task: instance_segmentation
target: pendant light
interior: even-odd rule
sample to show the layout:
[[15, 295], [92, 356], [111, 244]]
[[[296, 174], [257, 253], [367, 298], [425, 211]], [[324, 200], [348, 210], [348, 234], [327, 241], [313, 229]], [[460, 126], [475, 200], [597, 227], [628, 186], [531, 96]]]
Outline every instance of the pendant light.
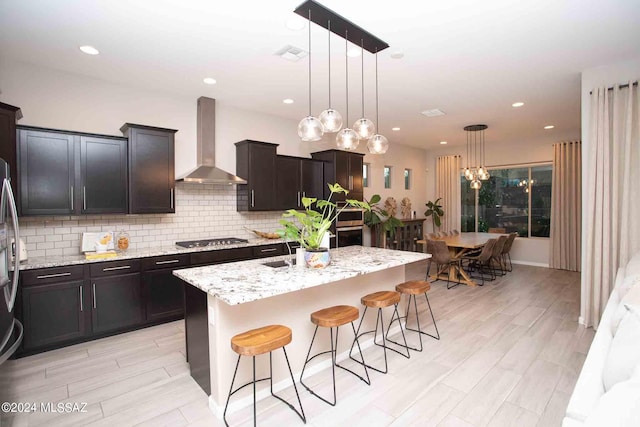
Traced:
[[[383, 154], [387, 152], [389, 145], [388, 139], [384, 136], [376, 133], [369, 140], [367, 144], [368, 149], [371, 154]], [[378, 91], [378, 62], [377, 49], [375, 54], [376, 70], [376, 121], [379, 126], [379, 114]]]
[[328, 64], [328, 81], [329, 85], [328, 90], [329, 108], [325, 110], [319, 115], [319, 119], [323, 126], [325, 133], [334, 133], [339, 131], [342, 127], [343, 123], [343, 119], [340, 113], [336, 110], [332, 108], [331, 97], [331, 21], [328, 19], [328, 55], [329, 59]]
[[483, 181], [489, 180], [490, 176], [487, 168], [482, 165], [485, 165], [485, 145], [484, 130], [480, 130], [480, 139], [481, 153], [480, 166], [478, 169], [478, 178]]
[[[471, 182], [470, 187], [475, 190], [479, 190], [482, 186], [482, 182], [478, 179], [478, 169], [476, 168], [473, 172], [473, 178]], [[477, 146], [477, 133], [474, 132], [473, 136], [474, 144], [474, 165], [477, 164], [478, 153]]]
[[[344, 128], [339, 131], [336, 137], [336, 143], [338, 148], [346, 150], [355, 150], [359, 144], [358, 136], [354, 130], [349, 128]], [[346, 120], [348, 124], [349, 118], [348, 88], [348, 60], [347, 51], [348, 33], [349, 32], [345, 31], [345, 51], [346, 91]]]
[[466, 131], [466, 146], [467, 150], [466, 163], [467, 165], [465, 170], [464, 173], [465, 178], [469, 181], [473, 181], [473, 173], [469, 167], [470, 149], [470, 132]]
[[373, 136], [376, 132], [376, 128], [374, 123], [370, 120], [365, 117], [364, 104], [364, 42], [361, 38], [361, 72], [362, 90], [361, 94], [362, 104], [362, 118], [359, 119], [354, 123], [353, 128], [357, 135], [359, 139], [367, 140]]
[[298, 126], [298, 134], [303, 141], [317, 141], [321, 139], [324, 132], [323, 126], [320, 120], [311, 115], [311, 11], [309, 8], [308, 17], [308, 25], [309, 29], [308, 32], [309, 54], [308, 69], [309, 73], [308, 77], [309, 87], [309, 115], [301, 120]]
[[[480, 189], [482, 185], [482, 181], [486, 181], [491, 177], [485, 165], [485, 147], [484, 130], [486, 130], [488, 126], [483, 124], [464, 126], [467, 136], [467, 166], [464, 172], [465, 177], [468, 181], [472, 181], [470, 185], [472, 189]], [[469, 168], [469, 163], [471, 156], [471, 150], [473, 150], [473, 158], [472, 162], [473, 166]], [[471, 144], [473, 141], [473, 148], [471, 148]]]

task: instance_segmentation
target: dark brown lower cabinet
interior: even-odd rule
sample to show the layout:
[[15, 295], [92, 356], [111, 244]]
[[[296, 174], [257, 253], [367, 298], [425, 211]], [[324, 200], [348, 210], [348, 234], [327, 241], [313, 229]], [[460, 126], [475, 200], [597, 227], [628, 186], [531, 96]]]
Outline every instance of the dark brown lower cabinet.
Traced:
[[92, 313], [92, 322], [93, 332], [97, 333], [126, 328], [142, 323], [143, 317], [142, 297], [139, 272], [122, 275], [94, 278], [91, 279]]
[[87, 335], [88, 329], [86, 313], [90, 312], [88, 288], [83, 280], [65, 282], [45, 285], [25, 287], [22, 290], [22, 320], [25, 328], [24, 337], [24, 349], [28, 350], [70, 340], [79, 339]]
[[184, 296], [183, 283], [180, 279], [173, 275], [173, 269], [163, 269], [145, 272], [142, 276], [143, 287], [146, 295], [146, 322], [152, 322], [181, 318], [184, 314]]

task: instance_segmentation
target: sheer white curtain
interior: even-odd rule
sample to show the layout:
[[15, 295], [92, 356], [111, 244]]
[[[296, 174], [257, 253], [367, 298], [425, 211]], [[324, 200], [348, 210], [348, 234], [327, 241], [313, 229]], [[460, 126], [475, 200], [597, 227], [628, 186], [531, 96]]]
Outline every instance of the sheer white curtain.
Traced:
[[587, 182], [586, 193], [582, 195], [586, 200], [583, 216], [586, 226], [586, 246], [584, 250], [582, 268], [582, 290], [581, 315], [586, 326], [597, 326], [613, 286], [616, 272], [640, 247], [640, 119], [638, 87], [631, 83], [623, 89], [616, 85], [612, 91], [602, 87], [592, 91], [590, 108], [591, 120], [587, 158], [584, 173]]
[[580, 271], [581, 261], [581, 184], [581, 167], [582, 163], [581, 152], [581, 142], [563, 142], [554, 144], [552, 191], [551, 235], [550, 233], [551, 246], [549, 263], [551, 268], [564, 269], [572, 271]]
[[461, 157], [457, 155], [450, 155], [448, 156], [439, 156], [437, 159], [436, 172], [437, 198], [442, 198], [441, 203], [444, 214], [441, 229], [446, 231], [450, 231], [455, 229], [460, 230], [461, 218], [461, 194], [460, 171], [460, 165]]

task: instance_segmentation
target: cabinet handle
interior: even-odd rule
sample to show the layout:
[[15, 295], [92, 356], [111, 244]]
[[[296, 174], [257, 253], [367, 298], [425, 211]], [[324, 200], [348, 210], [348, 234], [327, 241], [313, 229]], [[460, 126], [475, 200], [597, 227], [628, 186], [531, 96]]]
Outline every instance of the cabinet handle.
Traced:
[[171, 205], [171, 209], [174, 209], [174, 189], [172, 188], [170, 189]]
[[84, 311], [83, 298], [83, 286], [81, 286], [79, 287], [80, 299], [80, 311], [82, 312]]
[[93, 303], [93, 307], [94, 309], [97, 308], [96, 299], [96, 286], [94, 282], [92, 285]]
[[36, 279], [44, 279], [62, 277], [69, 276], [72, 274], [69, 272], [64, 272], [66, 273], [48, 274], [49, 275], [36, 276]]
[[273, 252], [277, 250], [276, 248], [271, 248], [267, 249], [261, 249], [261, 253]]
[[72, 185], [70, 188], [70, 197], [71, 211], [75, 210], [74, 209], [74, 188]]
[[87, 209], [86, 204], [86, 188], [87, 187], [83, 186], [83, 210], [85, 210]]
[[353, 177], [351, 174], [349, 177], [349, 190], [353, 190]]
[[255, 207], [255, 203], [254, 190], [251, 190], [251, 207]]
[[304, 190], [302, 193], [302, 197], [306, 197], [306, 193]]
[[180, 262], [180, 260], [174, 259], [175, 260], [157, 261], [154, 263], [157, 265], [171, 264]]
[[297, 193], [297, 206], [300, 207], [301, 205], [301, 193], [299, 190]]
[[103, 272], [119, 270], [130, 269], [131, 267], [130, 265], [127, 265], [123, 266], [111, 267], [103, 268]]

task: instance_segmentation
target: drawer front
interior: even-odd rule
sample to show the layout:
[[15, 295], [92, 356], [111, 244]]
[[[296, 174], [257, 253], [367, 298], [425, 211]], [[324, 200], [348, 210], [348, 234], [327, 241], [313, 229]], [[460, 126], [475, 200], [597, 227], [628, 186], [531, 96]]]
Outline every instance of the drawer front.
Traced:
[[253, 256], [252, 247], [246, 247], [242, 248], [237, 248], [221, 250], [216, 250], [191, 253], [191, 266], [223, 263], [227, 262], [251, 259]]
[[140, 261], [137, 259], [130, 259], [128, 260], [116, 261], [93, 264], [90, 267], [90, 273], [91, 277], [99, 277], [134, 273], [140, 271]]
[[286, 252], [288, 253], [283, 244], [279, 243], [277, 244], [273, 244], [258, 246], [253, 247], [253, 258], [261, 258], [282, 255]]
[[182, 254], [180, 255], [170, 255], [147, 258], [141, 259], [141, 267], [142, 271], [145, 271], [159, 269], [171, 269], [182, 268], [190, 265], [190, 258], [189, 254]]
[[77, 266], [73, 266], [55, 267], [49, 268], [20, 271], [20, 282], [22, 286], [29, 286], [74, 281], [83, 279], [84, 268], [81, 264]]

